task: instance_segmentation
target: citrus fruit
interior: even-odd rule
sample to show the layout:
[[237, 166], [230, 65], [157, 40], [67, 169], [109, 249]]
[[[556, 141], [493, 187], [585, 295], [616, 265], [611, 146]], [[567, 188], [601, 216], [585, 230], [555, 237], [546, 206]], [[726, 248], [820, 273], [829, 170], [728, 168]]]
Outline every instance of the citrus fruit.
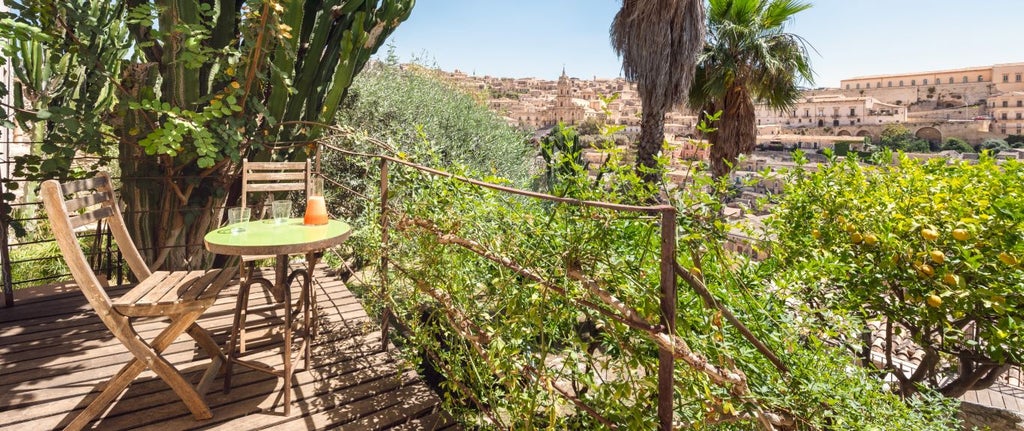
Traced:
[[1011, 266], [1017, 265], [1018, 261], [1014, 256], [1005, 252], [1001, 252], [998, 256], [999, 260], [1005, 264]]
[[953, 230], [952, 233], [953, 238], [959, 241], [965, 241], [969, 239], [970, 235], [967, 230], [958, 228]]
[[864, 235], [864, 242], [868, 245], [872, 246], [878, 243], [878, 238], [876, 235], [872, 234], [868, 233], [870, 234]]
[[953, 287], [957, 286], [959, 277], [957, 275], [950, 273], [948, 273], [944, 275], [943, 280], [944, 283], [952, 287]]
[[812, 232], [812, 236], [816, 239], [820, 239], [821, 235], [821, 234], [820, 230], [816, 229], [813, 229]]
[[921, 230], [921, 235], [925, 240], [932, 241], [938, 239], [938, 232], [932, 229], [926, 228]]
[[927, 264], [923, 264], [918, 267], [918, 271], [924, 276], [929, 277], [933, 275], [934, 273], [934, 269], [931, 265]]
[[855, 232], [850, 235], [851, 240], [854, 244], [858, 244], [862, 242], [863, 240], [863, 236], [859, 233]]
[[932, 294], [927, 297], [926, 301], [927, 305], [933, 308], [937, 308], [941, 306], [942, 304], [942, 298], [937, 295], [933, 294]]
[[929, 254], [930, 258], [933, 262], [937, 264], [941, 264], [944, 263], [945, 257], [944, 253], [938, 250], [932, 250]]

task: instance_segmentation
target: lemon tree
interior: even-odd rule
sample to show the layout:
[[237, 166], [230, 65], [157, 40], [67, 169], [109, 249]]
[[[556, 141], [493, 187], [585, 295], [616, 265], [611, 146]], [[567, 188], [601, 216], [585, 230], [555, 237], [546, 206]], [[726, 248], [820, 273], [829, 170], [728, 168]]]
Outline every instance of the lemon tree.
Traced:
[[[821, 330], [833, 333], [835, 339], [856, 339], [855, 332], [872, 333], [877, 347], [881, 338], [882, 352], [872, 356], [872, 362], [898, 379], [900, 392], [908, 396], [924, 383], [951, 397], [992, 384], [1011, 365], [1020, 364], [1024, 355], [1024, 225], [1024, 167], [1017, 161], [998, 162], [986, 154], [975, 164], [940, 161], [919, 162], [902, 157], [896, 165], [877, 167], [864, 165], [853, 159], [831, 161], [814, 169], [794, 170], [789, 186], [770, 223], [774, 254], [770, 264], [779, 267], [777, 284], [816, 317]], [[901, 362], [895, 353], [906, 353], [908, 341], [913, 343], [910, 354], [915, 360]]]

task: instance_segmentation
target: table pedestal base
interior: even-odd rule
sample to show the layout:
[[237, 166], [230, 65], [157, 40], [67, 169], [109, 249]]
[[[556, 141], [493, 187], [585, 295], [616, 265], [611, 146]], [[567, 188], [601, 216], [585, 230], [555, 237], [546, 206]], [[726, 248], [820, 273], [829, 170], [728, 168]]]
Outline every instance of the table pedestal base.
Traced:
[[[292, 377], [301, 354], [305, 369], [309, 368], [312, 340], [315, 335], [314, 324], [315, 318], [314, 314], [316, 301], [311, 276], [313, 269], [320, 257], [320, 252], [306, 253], [306, 268], [300, 268], [289, 272], [288, 255], [277, 255], [275, 265], [275, 283], [263, 277], [249, 277], [241, 282], [226, 358], [224, 384], [224, 393], [230, 392], [233, 365], [238, 364], [254, 370], [274, 375], [284, 379], [283, 395], [284, 413], [287, 417], [290, 413]], [[269, 308], [283, 307], [283, 334], [284, 342], [282, 348], [283, 365], [281, 369], [276, 369], [257, 362], [247, 361], [239, 357], [246, 352], [245, 328], [251, 287], [256, 284], [261, 285], [269, 290], [277, 303], [269, 306]], [[293, 307], [291, 299], [291, 285], [298, 277], [302, 278], [302, 286], [298, 303]], [[294, 357], [292, 352], [293, 332], [299, 333], [302, 341]], [[300, 309], [302, 313], [301, 320], [295, 317]], [[295, 323], [301, 323], [301, 329], [295, 327]]]

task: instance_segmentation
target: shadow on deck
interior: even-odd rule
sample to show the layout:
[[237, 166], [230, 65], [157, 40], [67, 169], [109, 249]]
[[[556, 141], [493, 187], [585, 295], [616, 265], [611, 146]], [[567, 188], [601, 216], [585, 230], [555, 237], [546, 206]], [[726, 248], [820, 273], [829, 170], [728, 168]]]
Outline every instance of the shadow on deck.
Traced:
[[[314, 344], [310, 369], [295, 372], [291, 416], [283, 416], [282, 379], [236, 366], [232, 390], [227, 395], [221, 391], [223, 380], [219, 377], [205, 396], [214, 414], [213, 420], [196, 421], [168, 386], [149, 371], [144, 372], [112, 406], [90, 425], [98, 429], [151, 429], [155, 430], [224, 429], [235, 431], [261, 429], [349, 429], [353, 430], [408, 429], [440, 430], [456, 427], [449, 415], [440, 409], [440, 399], [394, 351], [381, 352], [379, 326], [369, 319], [361, 305], [341, 280], [328, 276], [322, 266], [315, 271], [320, 330]], [[0, 430], [37, 430], [62, 428], [82, 410], [112, 375], [132, 357], [101, 323], [77, 289], [49, 289], [55, 293], [47, 295], [21, 291], [15, 307], [0, 310]], [[198, 322], [222, 345], [226, 345], [238, 285], [237, 281], [222, 292], [217, 302]], [[209, 360], [189, 337], [182, 335], [165, 353], [165, 357], [195, 383]], [[280, 348], [249, 356], [268, 365], [281, 366]], [[162, 326], [143, 324], [138, 327], [144, 338], [151, 338]], [[111, 296], [121, 295], [122, 289], [111, 289]]]

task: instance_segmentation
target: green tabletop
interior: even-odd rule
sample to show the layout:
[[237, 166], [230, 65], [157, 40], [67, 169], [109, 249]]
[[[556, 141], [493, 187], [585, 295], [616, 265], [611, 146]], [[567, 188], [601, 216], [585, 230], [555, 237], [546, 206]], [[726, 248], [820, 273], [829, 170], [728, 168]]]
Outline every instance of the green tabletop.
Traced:
[[[341, 243], [347, 239], [351, 232], [351, 225], [337, 220], [330, 220], [326, 225], [303, 225], [303, 218], [292, 218], [282, 223], [275, 223], [273, 219], [253, 221], [220, 227], [208, 233], [204, 238], [206, 249], [217, 254], [238, 255], [277, 255], [303, 253], [324, 249]], [[231, 233], [234, 227], [244, 228], [243, 232]]]

